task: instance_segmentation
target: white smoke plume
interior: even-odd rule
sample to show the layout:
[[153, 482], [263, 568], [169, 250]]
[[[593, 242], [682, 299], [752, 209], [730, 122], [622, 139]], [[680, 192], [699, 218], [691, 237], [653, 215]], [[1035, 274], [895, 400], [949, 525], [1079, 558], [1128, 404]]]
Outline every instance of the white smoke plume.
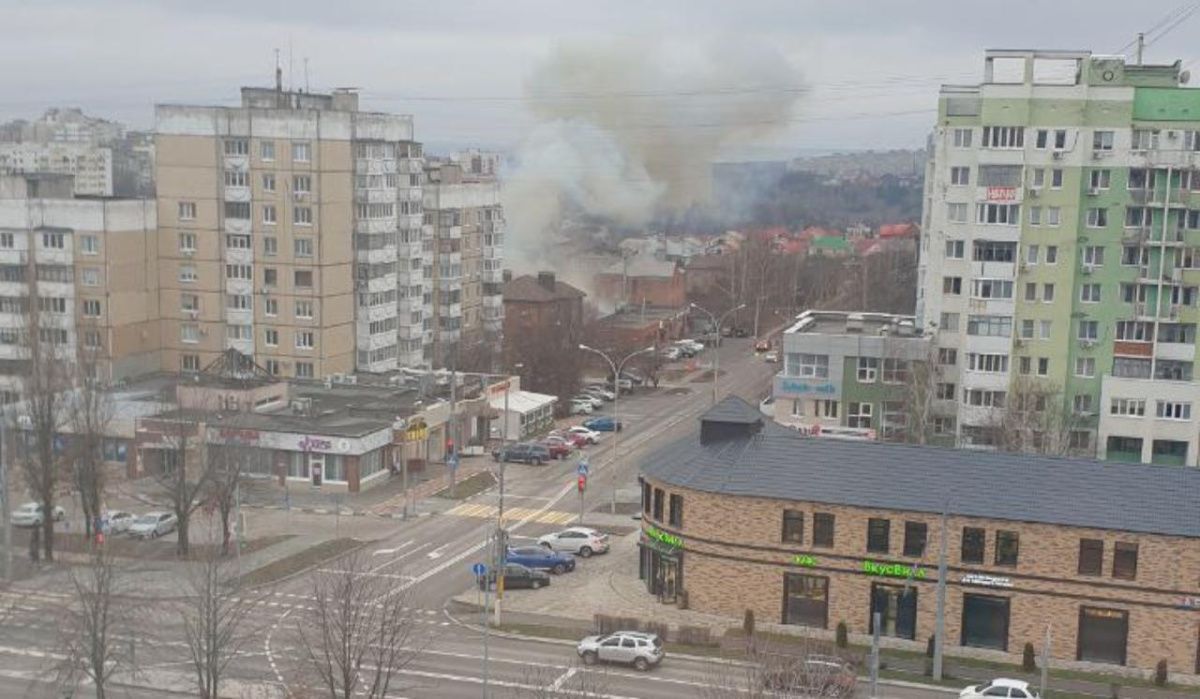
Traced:
[[777, 49], [734, 39], [704, 43], [628, 40], [560, 46], [538, 65], [526, 82], [526, 102], [537, 123], [516, 152], [516, 163], [503, 188], [507, 225], [506, 257], [519, 273], [557, 265], [552, 253], [565, 214], [584, 214], [627, 226], [643, 225], [654, 216], [706, 204], [711, 194], [711, 163], [723, 148], [753, 141], [785, 127], [803, 90], [800, 73]]

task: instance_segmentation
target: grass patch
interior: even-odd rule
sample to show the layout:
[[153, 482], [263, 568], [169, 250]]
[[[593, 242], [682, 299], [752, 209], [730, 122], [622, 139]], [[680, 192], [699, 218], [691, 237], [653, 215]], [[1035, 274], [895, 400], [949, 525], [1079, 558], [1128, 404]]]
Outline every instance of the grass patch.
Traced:
[[435, 497], [458, 500], [469, 498], [487, 490], [496, 484], [496, 479], [491, 473], [485, 471], [471, 476], [464, 480], [456, 482], [454, 486], [443, 489], [434, 494]]
[[365, 542], [350, 538], [338, 538], [323, 542], [292, 555], [282, 558], [243, 575], [238, 581], [238, 585], [252, 587], [278, 581], [350, 552], [362, 546]]

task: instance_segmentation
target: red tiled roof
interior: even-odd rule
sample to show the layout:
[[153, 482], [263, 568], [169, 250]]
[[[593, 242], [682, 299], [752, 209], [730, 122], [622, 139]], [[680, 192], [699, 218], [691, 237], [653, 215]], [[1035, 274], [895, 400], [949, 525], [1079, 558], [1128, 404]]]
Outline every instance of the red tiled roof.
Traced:
[[584, 292], [567, 283], [556, 280], [553, 292], [540, 284], [536, 276], [524, 275], [505, 283], [502, 289], [503, 299], [507, 301], [538, 302], [546, 302], [563, 299], [580, 298], [587, 296]]

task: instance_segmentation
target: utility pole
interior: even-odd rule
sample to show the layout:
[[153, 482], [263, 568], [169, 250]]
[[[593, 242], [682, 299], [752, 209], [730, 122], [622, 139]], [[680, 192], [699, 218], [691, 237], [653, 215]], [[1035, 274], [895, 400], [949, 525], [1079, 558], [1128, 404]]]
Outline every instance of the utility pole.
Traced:
[[[483, 627], [483, 661], [482, 684], [483, 690], [482, 695], [484, 699], [488, 699], [490, 693], [489, 688], [489, 620], [488, 620], [490, 601], [490, 590], [491, 586], [488, 573], [485, 569], [483, 577], [484, 595], [484, 602], [482, 623]], [[495, 571], [497, 575], [497, 581], [499, 578], [499, 571]], [[490, 548], [490, 546], [485, 546], [485, 548]]]
[[880, 658], [881, 612], [875, 611], [872, 617], [872, 642], [870, 660], [870, 692], [869, 696], [873, 698], [878, 697], [878, 681]]
[[1144, 40], [1144, 32], [1138, 32], [1136, 42], [1136, 64], [1140, 66], [1143, 62]]
[[945, 608], [948, 570], [947, 559], [948, 535], [948, 499], [944, 505], [941, 520], [941, 529], [936, 604], [935, 638], [932, 668], [932, 676], [935, 681], [941, 681], [943, 670], [943, 650], [945, 630]]
[[[449, 426], [448, 435], [451, 446], [450, 452], [444, 455], [444, 460], [449, 467], [455, 451], [458, 447], [457, 436], [457, 414], [456, 410], [457, 390], [457, 374], [455, 368], [451, 368], [450, 373], [450, 405]], [[453, 495], [455, 491], [456, 482], [456, 468], [448, 468], [450, 479], [450, 493]]]
[[1050, 658], [1051, 636], [1051, 626], [1047, 624], [1044, 643], [1042, 651], [1041, 666], [1040, 688], [1039, 697], [1045, 697], [1048, 683], [1048, 673]]
[[12, 581], [15, 576], [13, 568], [12, 527], [10, 516], [10, 493], [7, 469], [7, 460], [4, 448], [4, 431], [2, 421], [0, 421], [0, 514], [3, 518], [5, 554], [5, 580]]

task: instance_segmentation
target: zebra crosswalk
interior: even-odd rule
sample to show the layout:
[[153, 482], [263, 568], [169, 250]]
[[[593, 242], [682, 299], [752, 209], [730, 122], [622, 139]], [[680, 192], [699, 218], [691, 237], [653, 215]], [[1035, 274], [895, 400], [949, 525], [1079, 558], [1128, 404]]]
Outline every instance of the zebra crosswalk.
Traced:
[[[566, 524], [575, 522], [578, 517], [578, 513], [551, 510], [543, 511], [538, 509], [515, 507], [505, 508], [504, 520], [508, 522], [525, 520], [548, 524]], [[463, 503], [445, 512], [446, 515], [487, 519], [496, 517], [499, 509], [494, 505]]]

